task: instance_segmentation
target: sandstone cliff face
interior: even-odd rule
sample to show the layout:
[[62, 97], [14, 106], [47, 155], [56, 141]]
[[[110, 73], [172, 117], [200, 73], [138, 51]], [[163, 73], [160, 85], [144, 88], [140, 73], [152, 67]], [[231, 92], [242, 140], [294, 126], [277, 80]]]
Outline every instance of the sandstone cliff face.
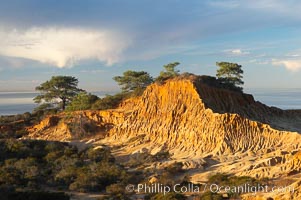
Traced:
[[[110, 131], [110, 136], [115, 138], [124, 139], [137, 136], [141, 134], [145, 135], [145, 142], [149, 141], [153, 144], [163, 145], [169, 149], [179, 149], [188, 153], [196, 155], [203, 155], [210, 154], [215, 155], [232, 154], [249, 151], [257, 152], [266, 149], [272, 150], [281, 148], [289, 148], [290, 150], [299, 149], [301, 139], [298, 133], [280, 131], [272, 128], [268, 125], [255, 121], [253, 121], [241, 115], [256, 115], [264, 120], [265, 114], [257, 113], [255, 107], [258, 103], [254, 101], [252, 96], [231, 92], [225, 90], [213, 88], [204, 84], [199, 83], [197, 84], [190, 80], [179, 80], [177, 81], [169, 81], [163, 85], [154, 84], [146, 89], [142, 97], [136, 100], [129, 105], [125, 103], [120, 109], [132, 112], [125, 118], [124, 122], [120, 123]], [[216, 113], [208, 105], [214, 105], [214, 110], [218, 110], [221, 113]], [[234, 114], [228, 113], [229, 109]], [[269, 109], [265, 105], [264, 109]]]
[[91, 133], [85, 135], [90, 136], [94, 134], [101, 133], [104, 135], [113, 127], [123, 122], [126, 117], [125, 116], [124, 112], [120, 112], [117, 110], [106, 110], [104, 111], [78, 111], [71, 114], [64, 113], [57, 115], [48, 116], [43, 119], [39, 124], [27, 128], [29, 135], [24, 138], [63, 141], [70, 141], [74, 139], [79, 139], [77, 134], [80, 130], [86, 124], [93, 125], [92, 128], [94, 130], [90, 130]]
[[[300, 116], [287, 114], [283, 110], [268, 107], [258, 102], [255, 102], [251, 95], [243, 94], [230, 91], [209, 86], [201, 81], [201, 77], [194, 77], [189, 79], [172, 80], [168, 81], [164, 84], [153, 84], [146, 89], [144, 93], [140, 98], [130, 99], [123, 103], [118, 109], [102, 111], [91, 111], [77, 112], [73, 115], [80, 115], [94, 122], [105, 131], [108, 131], [108, 139], [123, 141], [140, 135], [144, 135], [142, 143], [149, 143], [150, 147], [155, 145], [172, 150], [179, 150], [184, 153], [184, 157], [233, 154], [238, 153], [251, 152], [256, 153], [260, 152], [264, 153], [273, 151], [279, 149], [287, 149], [291, 151], [299, 150], [301, 138], [297, 132], [282, 131], [261, 122], [273, 119], [277, 122], [285, 115], [287, 121], [292, 121], [296, 124], [300, 123]], [[51, 133], [58, 129], [67, 134], [71, 134], [60, 120], [58, 116], [44, 119], [40, 124], [30, 129], [30, 137], [35, 137], [35, 134], [41, 133], [41, 137], [48, 135], [51, 139]], [[53, 139], [58, 139], [53, 133]], [[282, 127], [288, 125], [284, 123]], [[72, 137], [66, 137], [68, 140]]]
[[285, 111], [278, 108], [273, 107], [269, 107], [259, 102], [254, 100], [253, 96], [248, 94], [243, 94], [221, 90], [203, 85], [197, 85], [198, 91], [200, 95], [203, 100], [206, 107], [218, 113], [236, 113], [245, 118], [263, 123], [268, 124], [272, 127], [279, 130], [291, 131], [295, 131], [300, 132], [301, 128], [301, 111]]
[[[182, 161], [187, 168], [192, 168], [196, 167], [200, 169], [199, 173], [192, 174], [192, 180], [196, 182], [205, 181], [209, 173], [222, 172], [234, 174], [252, 176], [258, 178], [274, 178], [289, 177], [300, 172], [301, 165], [299, 156], [301, 151], [300, 116], [298, 112], [286, 111], [275, 108], [271, 108], [255, 101], [252, 96], [211, 87], [196, 79], [169, 81], [165, 85], [154, 84], [146, 89], [142, 97], [137, 99], [126, 102], [120, 108], [129, 113], [124, 121], [110, 130], [108, 141], [121, 141], [125, 142], [130, 138], [136, 137], [140, 139], [128, 147], [126, 151], [131, 152], [146, 148], [153, 153], [162, 149], [166, 149], [173, 153], [174, 159]], [[298, 198], [300, 194], [296, 192], [292, 193], [266, 194], [263, 198], [271, 196], [281, 199], [288, 197], [292, 199]], [[300, 191], [299, 183], [295, 183], [291, 186]], [[294, 130], [295, 132], [285, 131]]]
[[71, 134], [69, 129], [67, 125], [64, 121], [60, 121], [60, 116], [49, 116], [42, 120], [39, 124], [32, 127], [30, 127], [26, 130], [30, 133], [29, 134], [26, 138], [30, 138], [48, 140], [67, 141], [71, 139]]
[[[81, 116], [96, 124], [107, 137], [100, 142], [108, 144], [127, 144], [123, 150], [130, 154], [141, 150], [155, 153], [161, 150], [169, 150], [173, 155], [173, 159], [184, 163], [185, 168], [195, 168], [200, 170], [191, 174], [193, 182], [204, 182], [209, 174], [215, 172], [223, 172], [238, 175], [246, 175], [261, 178], [265, 177], [276, 178], [287, 176], [294, 176], [301, 171], [300, 153], [301, 149], [301, 113], [297, 111], [285, 111], [275, 108], [271, 108], [258, 102], [250, 95], [233, 92], [224, 89], [213, 87], [204, 82], [202, 77], [191, 77], [175, 80], [170, 80], [163, 84], [153, 84], [146, 89], [141, 97], [124, 101], [118, 109], [103, 111], [88, 111], [80, 112]], [[55, 135], [67, 135], [66, 140], [72, 139], [72, 131], [59, 122], [51, 125], [47, 120], [32, 128], [29, 137], [34, 138], [57, 140], [61, 138]]]

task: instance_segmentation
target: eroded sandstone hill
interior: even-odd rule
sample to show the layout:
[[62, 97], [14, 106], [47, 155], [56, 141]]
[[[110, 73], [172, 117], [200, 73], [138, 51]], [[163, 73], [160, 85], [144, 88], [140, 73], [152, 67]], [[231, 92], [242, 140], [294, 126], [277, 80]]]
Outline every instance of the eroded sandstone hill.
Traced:
[[[293, 129], [300, 132], [299, 126], [301, 121], [300, 116], [288, 113], [279, 109], [274, 108], [270, 108], [258, 102], [255, 102], [252, 96], [246, 94], [238, 93], [212, 86], [202, 80], [205, 77], [198, 77], [194, 76], [187, 79], [169, 81], [162, 85], [158, 84], [154, 84], [147, 88], [142, 97], [135, 100], [129, 100], [119, 108], [127, 112], [127, 116], [123, 122], [118, 124], [110, 131], [110, 135], [116, 138], [128, 138], [142, 134], [145, 135], [145, 140], [160, 145], [164, 144], [167, 148], [171, 149], [176, 147], [187, 152], [193, 152], [193, 154], [220, 154], [262, 150], [288, 146], [292, 149], [298, 149], [300, 140], [299, 134], [285, 131], [281, 131], [284, 127], [287, 130]], [[262, 123], [271, 121], [272, 127], [268, 124]], [[289, 126], [294, 123], [296, 126]]]
[[[81, 112], [81, 116], [88, 120], [100, 129], [97, 130], [106, 137], [100, 141], [107, 144], [128, 144], [123, 148], [124, 152], [130, 154], [141, 150], [153, 153], [163, 150], [171, 151], [174, 160], [181, 161], [187, 169], [192, 168], [199, 169], [191, 174], [193, 181], [198, 182], [205, 181], [208, 174], [215, 171], [241, 175], [246, 175], [259, 178], [266, 177], [272, 178], [295, 177], [301, 170], [300, 154], [301, 150], [301, 111], [286, 111], [276, 108], [272, 108], [254, 100], [251, 95], [230, 91], [221, 87], [212, 77], [202, 76], [188, 76], [175, 79], [162, 84], [155, 83], [149, 86], [140, 97], [123, 102], [118, 109], [103, 111], [87, 111]], [[68, 140], [72, 139], [72, 133], [66, 121], [62, 120], [63, 116], [55, 116], [60, 120], [56, 120], [54, 124], [50, 124], [49, 119], [45, 119], [41, 124], [29, 129], [31, 138]]]
[[[262, 151], [269, 149], [269, 151], [287, 148], [293, 150], [299, 149], [300, 145], [301, 120], [301, 112], [295, 111], [286, 111], [276, 108], [272, 108], [254, 100], [251, 95], [230, 91], [222, 88], [214, 82], [213, 77], [201, 76], [191, 76], [184, 78], [180, 78], [168, 81], [163, 84], [153, 84], [147, 88], [142, 96], [138, 98], [128, 100], [122, 103], [118, 109], [103, 111], [87, 111], [81, 112], [82, 115], [97, 126], [108, 136], [108, 139], [113, 138], [122, 141], [134, 137], [140, 136], [141, 141], [172, 150], [179, 149], [187, 155], [193, 156], [215, 155]], [[42, 139], [70, 140], [72, 136], [72, 130], [68, 129], [68, 124], [61, 120], [62, 116], [53, 116], [45, 119], [38, 125], [29, 129], [30, 133], [29, 137], [39, 137]], [[293, 129], [295, 132], [288, 131]]]

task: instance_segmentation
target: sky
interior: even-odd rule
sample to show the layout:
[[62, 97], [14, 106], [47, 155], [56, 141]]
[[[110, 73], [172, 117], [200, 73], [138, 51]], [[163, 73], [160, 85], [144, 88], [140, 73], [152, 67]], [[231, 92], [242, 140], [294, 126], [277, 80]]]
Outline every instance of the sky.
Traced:
[[238, 63], [243, 65], [245, 88], [301, 88], [301, 13], [301, 1], [295, 0], [262, 0], [258, 1], [248, 0], [163, 0], [42, 0], [0, 0], [0, 91], [33, 91], [36, 86], [56, 75], [70, 75], [78, 78], [80, 87], [88, 91], [118, 91], [118, 85], [111, 79], [129, 69], [149, 72], [154, 77], [158, 75], [163, 65], [177, 61], [181, 63], [177, 68], [182, 72], [188, 72], [215, 76], [216, 70], [216, 62], [224, 61]]

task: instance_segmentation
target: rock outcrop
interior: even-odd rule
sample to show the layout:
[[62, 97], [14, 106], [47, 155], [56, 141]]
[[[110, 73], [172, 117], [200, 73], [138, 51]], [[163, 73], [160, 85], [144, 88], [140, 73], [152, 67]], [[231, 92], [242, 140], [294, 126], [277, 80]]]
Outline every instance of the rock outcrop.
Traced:
[[[169, 80], [163, 84], [156, 83], [149, 86], [140, 98], [130, 99], [122, 103], [118, 109], [103, 111], [87, 111], [81, 112], [84, 117], [92, 121], [105, 132], [106, 137], [102, 142], [112, 144], [129, 144], [124, 147], [124, 151], [130, 153], [145, 149], [152, 153], [162, 150], [167, 150], [171, 152], [175, 160], [181, 161], [192, 168], [200, 169], [192, 174], [192, 180], [196, 182], [205, 181], [208, 174], [215, 171], [241, 175], [246, 175], [258, 178], [268, 177], [273, 178], [280, 178], [284, 176], [292, 176], [299, 172], [301, 168], [300, 156], [301, 148], [301, 111], [286, 111], [276, 108], [272, 108], [254, 100], [251, 95], [230, 91], [215, 84], [212, 77], [200, 76], [191, 76]], [[47, 122], [43, 129], [31, 129], [30, 137], [35, 137], [38, 131], [40, 138], [49, 139], [51, 134], [55, 134], [60, 130], [49, 127]], [[52, 137], [53, 140], [60, 137]], [[71, 133], [65, 130], [67, 134]]]
[[[118, 139], [123, 141], [129, 138], [141, 135], [145, 135], [143, 143], [148, 143], [173, 150], [177, 149], [184, 153], [184, 157], [200, 156], [233, 154], [246, 152], [271, 151], [281, 148], [290, 150], [299, 149], [300, 141], [300, 135], [296, 132], [291, 132], [279, 130], [261, 122], [270, 120], [272, 114], [275, 119], [280, 119], [286, 113], [279, 109], [270, 108], [260, 103], [254, 101], [253, 96], [244, 94], [208, 86], [208, 85], [197, 80], [184, 79], [184, 80], [169, 81], [163, 85], [154, 84], [147, 88], [142, 97], [134, 100], [129, 100], [122, 105], [120, 109], [127, 113], [126, 117], [121, 122], [117, 122], [114, 127], [110, 132], [110, 138]], [[293, 116], [288, 116], [286, 121], [295, 121], [300, 119]], [[249, 118], [258, 119], [253, 121]], [[283, 122], [283, 126], [287, 125]]]
[[47, 140], [68, 141], [70, 140], [72, 136], [67, 124], [62, 120], [60, 116], [53, 115], [55, 116], [49, 116], [45, 118], [38, 124], [32, 127], [30, 127], [26, 130], [30, 133], [29, 134], [26, 138], [30, 138]]

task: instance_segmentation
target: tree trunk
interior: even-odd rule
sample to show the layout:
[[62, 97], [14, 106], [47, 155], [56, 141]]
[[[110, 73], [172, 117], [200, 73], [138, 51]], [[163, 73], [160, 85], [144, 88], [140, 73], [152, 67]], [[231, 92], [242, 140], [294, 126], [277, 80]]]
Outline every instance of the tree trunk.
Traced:
[[62, 99], [62, 109], [64, 112], [66, 105], [66, 99]]

